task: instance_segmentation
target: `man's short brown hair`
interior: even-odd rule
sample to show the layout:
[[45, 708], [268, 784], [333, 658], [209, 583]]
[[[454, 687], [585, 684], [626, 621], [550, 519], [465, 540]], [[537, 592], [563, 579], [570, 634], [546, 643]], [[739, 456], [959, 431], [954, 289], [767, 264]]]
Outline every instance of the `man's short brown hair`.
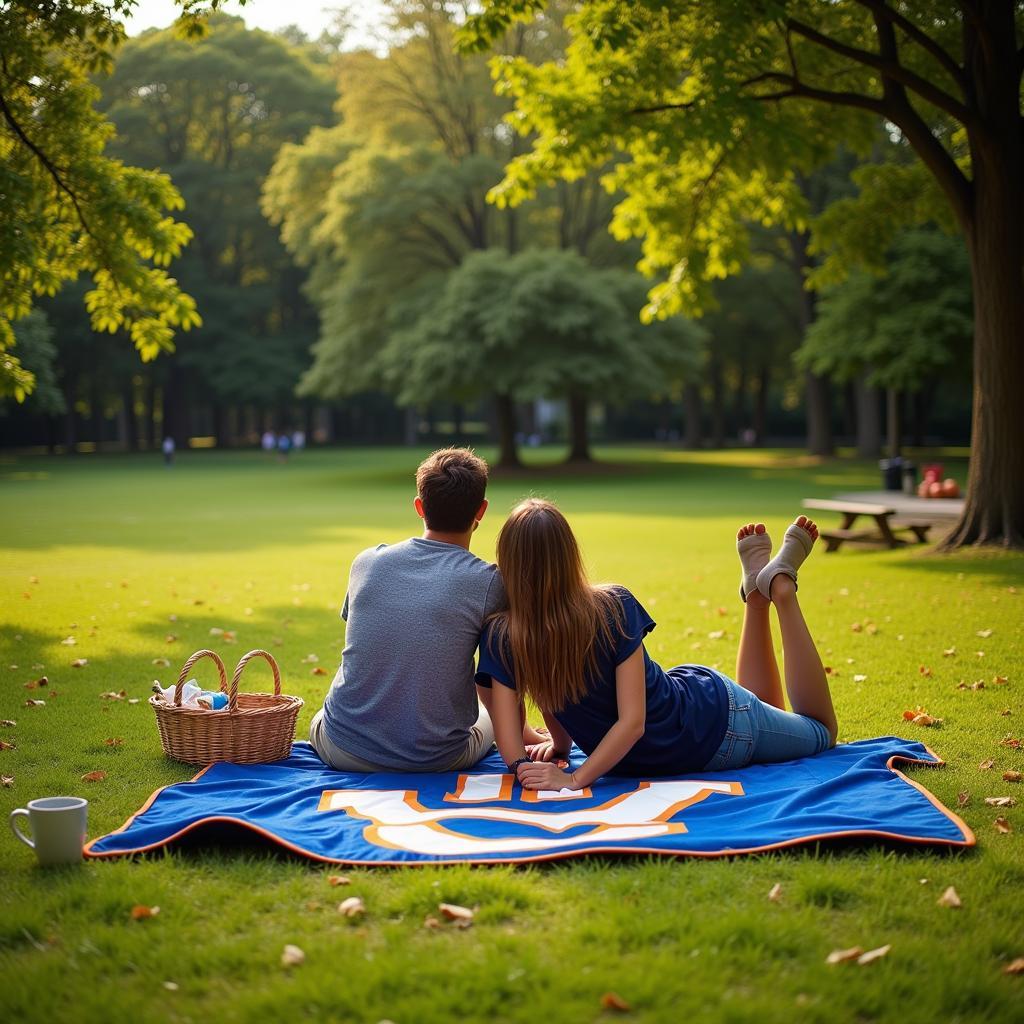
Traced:
[[488, 477], [488, 465], [470, 449], [453, 447], [436, 451], [421, 463], [416, 474], [417, 491], [423, 505], [425, 521], [428, 529], [444, 532], [462, 533], [470, 528], [484, 499]]

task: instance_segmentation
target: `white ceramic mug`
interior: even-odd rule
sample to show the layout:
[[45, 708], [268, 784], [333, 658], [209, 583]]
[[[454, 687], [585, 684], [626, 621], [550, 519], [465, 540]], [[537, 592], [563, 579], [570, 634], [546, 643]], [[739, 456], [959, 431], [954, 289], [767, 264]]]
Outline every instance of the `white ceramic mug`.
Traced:
[[[17, 808], [10, 813], [10, 826], [16, 837], [35, 851], [41, 865], [50, 865], [79, 863], [82, 859], [82, 851], [86, 836], [88, 802], [85, 798], [59, 796], [43, 798], [29, 801], [27, 808]], [[32, 835], [31, 839], [18, 829], [16, 822], [19, 817], [27, 817]]]

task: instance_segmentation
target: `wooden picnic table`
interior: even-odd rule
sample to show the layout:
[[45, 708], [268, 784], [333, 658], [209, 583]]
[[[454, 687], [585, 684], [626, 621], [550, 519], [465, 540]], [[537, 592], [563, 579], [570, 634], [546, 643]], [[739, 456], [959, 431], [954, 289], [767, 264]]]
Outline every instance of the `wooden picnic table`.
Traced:
[[[806, 509], [839, 512], [843, 517], [838, 529], [820, 530], [820, 535], [826, 544], [826, 552], [836, 551], [844, 542], [878, 544], [893, 548], [907, 544], [907, 540], [897, 535], [896, 531], [907, 530], [913, 534], [919, 544], [926, 542], [928, 532], [934, 521], [929, 519], [897, 517], [897, 509], [890, 503], [844, 500], [838, 499], [805, 499], [802, 503]], [[863, 516], [874, 520], [874, 526], [867, 529], [853, 529], [854, 523]]]

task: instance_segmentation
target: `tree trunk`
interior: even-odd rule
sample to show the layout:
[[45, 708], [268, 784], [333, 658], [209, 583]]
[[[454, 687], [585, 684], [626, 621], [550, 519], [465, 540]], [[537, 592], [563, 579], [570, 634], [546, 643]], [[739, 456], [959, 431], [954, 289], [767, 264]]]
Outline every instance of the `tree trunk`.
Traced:
[[695, 382], [685, 384], [684, 395], [684, 409], [685, 423], [684, 444], [687, 449], [699, 449], [703, 447], [703, 436], [701, 418], [701, 397], [699, 384]]
[[511, 396], [504, 394], [495, 395], [494, 402], [499, 449], [498, 468], [515, 468], [521, 466], [516, 441], [516, 415], [514, 402]]
[[725, 425], [724, 388], [722, 368], [717, 358], [712, 358], [710, 365], [712, 397], [711, 424], [711, 447], [715, 449], [723, 449], [725, 442]]
[[[827, 380], [808, 371], [805, 374], [805, 387], [807, 426], [807, 447], [810, 454], [830, 456], [834, 453], [834, 441], [831, 424], [830, 391]], [[816, 294], [805, 287], [806, 273], [812, 266], [812, 261], [807, 249], [809, 238], [808, 232], [794, 232], [788, 235], [798, 277], [798, 312], [802, 336], [816, 319]]]
[[979, 123], [968, 129], [972, 176], [972, 208], [966, 232], [972, 271], [974, 310], [974, 379], [970, 465], [964, 514], [943, 545], [946, 549], [969, 544], [993, 544], [1017, 548], [1024, 546], [1024, 365], [1021, 349], [1024, 321], [1024, 151], [1020, 128], [1019, 65], [1016, 49], [1013, 3], [980, 4], [975, 15], [965, 15], [964, 49], [965, 69], [971, 76]]
[[877, 458], [881, 451], [881, 427], [879, 411], [878, 389], [867, 384], [864, 375], [855, 382], [856, 418], [856, 448], [858, 456], [865, 458]]
[[890, 458], [895, 458], [901, 455], [902, 421], [901, 412], [901, 393], [896, 389], [890, 388], [886, 390], [887, 412], [887, 422], [888, 454]]
[[592, 458], [589, 448], [588, 415], [589, 402], [586, 396], [578, 393], [570, 394], [568, 401], [570, 437], [570, 449], [568, 461], [573, 462], [591, 462]]
[[757, 388], [754, 398], [753, 428], [754, 434], [754, 443], [759, 446], [764, 444], [767, 428], [767, 406], [770, 383], [771, 365], [765, 360], [759, 371], [757, 381]]
[[127, 449], [132, 452], [137, 452], [139, 448], [139, 423], [135, 407], [135, 390], [134, 383], [130, 378], [124, 386], [122, 400], [126, 423], [125, 428]]
[[419, 425], [420, 414], [418, 409], [414, 407], [407, 407], [404, 412], [403, 421], [403, 443], [410, 447], [414, 446], [418, 443]]

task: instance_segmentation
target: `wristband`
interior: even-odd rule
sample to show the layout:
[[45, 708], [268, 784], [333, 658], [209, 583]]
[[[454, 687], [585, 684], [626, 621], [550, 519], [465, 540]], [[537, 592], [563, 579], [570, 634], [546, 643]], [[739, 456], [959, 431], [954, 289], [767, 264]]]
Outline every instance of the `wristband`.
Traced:
[[518, 769], [520, 765], [532, 763], [532, 759], [528, 757], [522, 757], [507, 766], [510, 773], [513, 774], [514, 778], [518, 781]]

